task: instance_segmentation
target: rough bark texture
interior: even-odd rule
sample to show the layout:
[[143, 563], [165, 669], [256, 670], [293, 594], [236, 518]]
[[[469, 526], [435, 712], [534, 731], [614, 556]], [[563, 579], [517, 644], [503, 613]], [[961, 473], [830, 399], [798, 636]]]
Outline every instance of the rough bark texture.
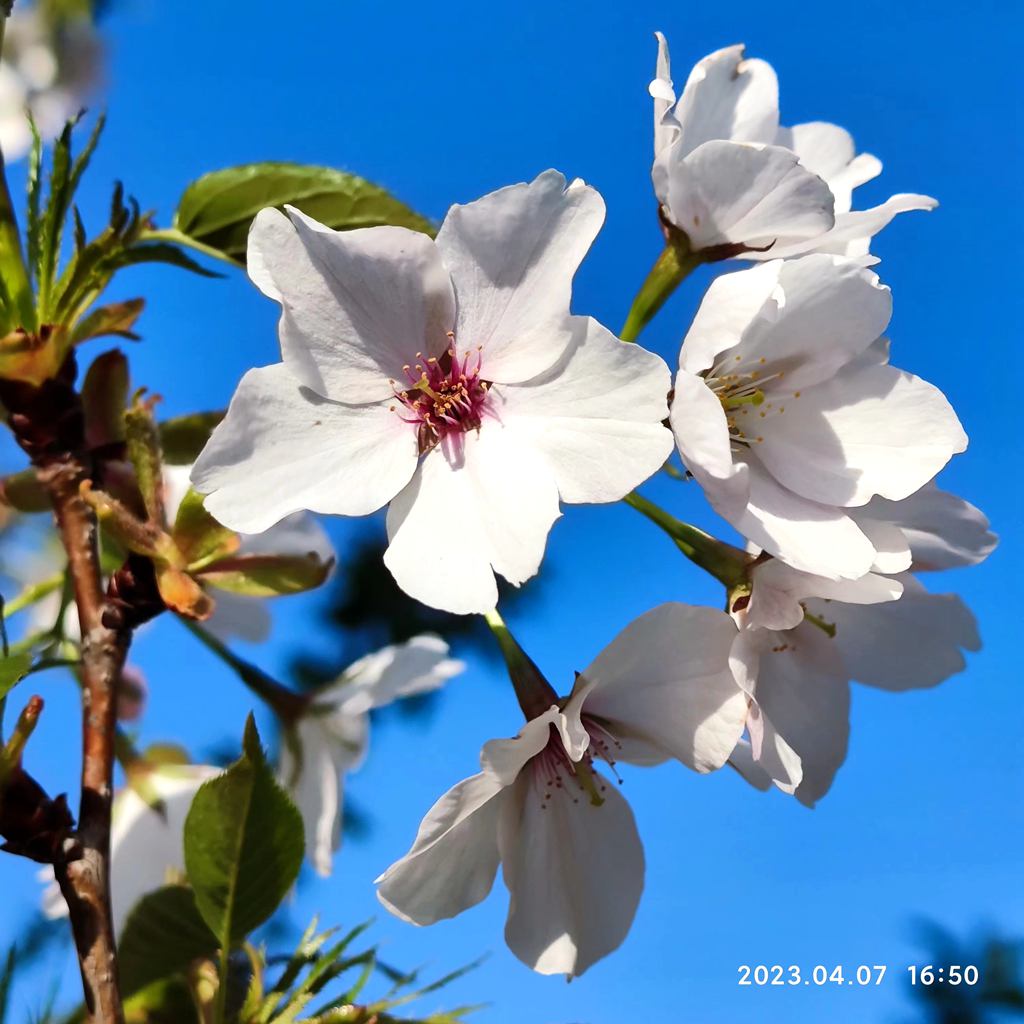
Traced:
[[97, 550], [95, 521], [89, 506], [79, 497], [78, 486], [84, 475], [80, 466], [72, 460], [41, 469], [43, 480], [52, 497], [58, 526], [68, 557], [81, 628], [83, 735], [81, 797], [77, 837], [80, 856], [54, 868], [69, 910], [82, 976], [88, 1019], [96, 1024], [122, 1024], [123, 1014], [117, 981], [116, 951], [110, 903], [109, 856], [117, 689], [130, 637], [129, 632], [110, 629], [103, 622], [105, 603]]
[[81, 656], [83, 755], [78, 829], [66, 835], [61, 852], [54, 855], [54, 870], [67, 903], [82, 975], [89, 1024], [123, 1024], [124, 1018], [118, 986], [115, 942], [110, 904], [109, 857], [117, 691], [132, 631], [116, 622], [104, 623], [107, 606], [99, 560], [95, 515], [78, 491], [82, 482], [93, 475], [92, 456], [86, 451], [82, 405], [74, 386], [76, 368], [72, 354], [58, 376], [37, 387], [10, 381], [0, 381], [0, 395], [12, 430], [37, 469], [39, 479], [50, 498], [68, 562], [81, 628]]

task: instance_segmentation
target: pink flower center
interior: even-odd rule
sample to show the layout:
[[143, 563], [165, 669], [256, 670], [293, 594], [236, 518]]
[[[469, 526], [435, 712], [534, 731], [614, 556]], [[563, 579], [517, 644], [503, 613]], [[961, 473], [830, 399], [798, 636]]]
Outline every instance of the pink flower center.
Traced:
[[424, 359], [418, 352], [416, 365], [404, 365], [403, 370], [409, 383], [405, 390], [399, 390], [396, 381], [390, 381], [401, 406], [390, 406], [407, 422], [416, 426], [419, 452], [424, 455], [440, 442], [479, 428], [487, 411], [490, 383], [481, 377], [482, 359], [480, 349], [458, 356], [453, 333], [448, 333], [453, 345], [439, 358], [432, 357]]
[[608, 782], [594, 770], [594, 759], [605, 761], [620, 784], [622, 780], [615, 769], [615, 752], [620, 745], [602, 724], [590, 716], [582, 715], [582, 723], [590, 738], [590, 743], [580, 762], [573, 762], [563, 744], [557, 729], [552, 724], [547, 746], [531, 760], [529, 766], [532, 771], [534, 785], [540, 796], [542, 809], [546, 809], [554, 795], [562, 792], [577, 804], [582, 796], [596, 806], [603, 804]]

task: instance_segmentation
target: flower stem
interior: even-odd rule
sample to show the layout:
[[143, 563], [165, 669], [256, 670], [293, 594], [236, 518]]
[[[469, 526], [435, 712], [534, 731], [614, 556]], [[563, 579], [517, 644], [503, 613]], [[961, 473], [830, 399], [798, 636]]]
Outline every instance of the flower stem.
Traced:
[[623, 342], [635, 342], [642, 331], [677, 287], [702, 260], [700, 254], [691, 252], [685, 238], [669, 242], [655, 263], [633, 301], [627, 317], [619, 336]]
[[559, 702], [557, 693], [518, 643], [496, 609], [482, 615], [495, 637], [502, 652], [517, 699], [528, 721], [537, 717]]
[[261, 669], [232, 652], [221, 640], [195, 622], [180, 616], [179, 621], [209, 650], [224, 662], [250, 690], [268, 705], [283, 722], [287, 723], [295, 720], [307, 709], [308, 698], [283, 685]]
[[730, 591], [746, 584], [748, 567], [753, 561], [752, 557], [742, 550], [715, 538], [694, 526], [676, 519], [659, 506], [634, 491], [627, 495], [623, 501], [644, 515], [667, 533], [686, 557], [720, 581]]

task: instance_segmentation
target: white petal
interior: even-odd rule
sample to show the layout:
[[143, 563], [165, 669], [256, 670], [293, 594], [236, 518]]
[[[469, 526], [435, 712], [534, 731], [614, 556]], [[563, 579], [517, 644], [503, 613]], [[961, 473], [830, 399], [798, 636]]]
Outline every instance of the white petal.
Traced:
[[347, 405], [325, 400], [299, 384], [283, 364], [249, 370], [240, 383], [223, 422], [217, 426], [191, 472], [194, 487], [207, 496], [205, 506], [222, 524], [247, 533], [260, 533], [293, 512], [305, 509], [339, 515], [365, 515], [381, 507], [406, 485], [416, 466], [416, 432], [385, 404]]
[[729, 616], [713, 609], [673, 603], [657, 607], [628, 625], [581, 675], [565, 713], [570, 720], [581, 713], [597, 717], [621, 746], [611, 751], [617, 760], [648, 765], [671, 757], [702, 773], [724, 765], [743, 731], [747, 702], [729, 667], [729, 653], [737, 631]]
[[319, 876], [328, 877], [332, 870], [334, 852], [339, 843], [343, 795], [343, 772], [357, 760], [358, 753], [336, 744], [320, 719], [306, 718], [299, 720], [292, 741], [300, 746], [301, 762], [297, 762], [288, 741], [282, 744], [279, 774], [302, 817], [304, 828], [306, 856]]
[[758, 765], [753, 758], [750, 743], [742, 739], [730, 757], [728, 764], [733, 768], [749, 783], [760, 791], [766, 791], [771, 788], [773, 781], [771, 775]]
[[909, 543], [915, 571], [936, 570], [977, 564], [987, 558], [997, 544], [997, 536], [990, 531], [988, 518], [974, 505], [930, 483], [898, 502], [876, 497], [853, 515], [858, 519], [883, 520], [899, 529]]
[[503, 876], [511, 897], [505, 936], [510, 949], [523, 962], [540, 973], [576, 976], [618, 947], [629, 932], [643, 887], [644, 855], [631, 810], [614, 785], [595, 774], [595, 781], [603, 785], [603, 804], [596, 806], [575, 790], [558, 790], [544, 806], [542, 783], [535, 783], [529, 770], [522, 775], [510, 797], [504, 801], [499, 836], [502, 858]]
[[[766, 381], [762, 390], [778, 404], [786, 397], [834, 376], [837, 371], [868, 350], [883, 332], [891, 317], [892, 301], [890, 290], [881, 284], [876, 274], [848, 260], [824, 255], [815, 255], [778, 263], [777, 284], [771, 301], [755, 316], [743, 332], [741, 342], [726, 353], [723, 363], [733, 373], [756, 373], [758, 378]], [[740, 274], [762, 275], [768, 268], [758, 267]], [[749, 416], [758, 419], [759, 409], [749, 409]]]
[[532, 182], [503, 188], [467, 205], [452, 206], [437, 236], [438, 248], [451, 275], [458, 304], [456, 339], [459, 346], [483, 348], [483, 376], [489, 381], [516, 382], [527, 380], [554, 364], [571, 340], [571, 333], [564, 319], [569, 312], [572, 278], [602, 225], [606, 207], [597, 191], [577, 180], [566, 187], [564, 176], [555, 171], [546, 171]]
[[860, 682], [892, 691], [931, 687], [964, 669], [965, 661], [961, 649], [978, 650], [981, 644], [974, 616], [958, 596], [951, 594], [930, 594], [912, 576], [905, 574], [898, 578], [904, 585], [904, 595], [894, 603], [875, 606], [858, 606], [810, 601], [808, 607], [836, 625], [836, 642], [850, 676]]
[[655, 191], [660, 203], [667, 202], [667, 185], [664, 172], [664, 162], [658, 158], [678, 137], [679, 129], [674, 117], [668, 116], [671, 106], [675, 103], [676, 97], [671, 76], [669, 50], [665, 36], [660, 32], [655, 32], [658, 45], [658, 53], [656, 65], [656, 75], [649, 86], [649, 92], [654, 101], [654, 139], [655, 165], [652, 174], [654, 179]]
[[796, 493], [814, 501], [844, 506], [861, 506], [877, 494], [893, 499], [905, 498], [931, 479], [955, 453], [965, 450], [968, 441], [952, 408], [939, 390], [923, 380], [886, 364], [854, 367], [785, 401], [785, 415], [770, 415], [758, 424], [765, 441], [757, 446], [757, 456], [780, 482]]
[[272, 624], [271, 614], [265, 599], [218, 590], [215, 596], [215, 606], [213, 614], [204, 624], [204, 628], [219, 639], [226, 641], [237, 639], [252, 643], [261, 643], [268, 639]]
[[784, 292], [779, 287], [779, 278], [785, 264], [781, 261], [771, 261], [759, 266], [720, 275], [711, 282], [692, 322], [680, 351], [679, 368], [695, 375], [710, 369], [718, 362], [718, 356], [738, 344], [745, 333], [756, 320], [771, 322], [777, 317], [781, 305], [785, 300]]
[[[781, 245], [766, 255], [774, 257], [787, 257], [801, 253], [811, 251], [855, 257], [866, 255], [870, 249], [871, 239], [892, 221], [899, 213], [920, 210], [929, 212], [938, 206], [938, 201], [929, 196], [916, 194], [896, 194], [881, 205], [862, 211], [836, 212], [834, 227], [808, 244]], [[759, 254], [752, 254], [749, 258], [757, 259]]]
[[260, 534], [242, 536], [239, 553], [249, 555], [294, 555], [315, 554], [322, 561], [327, 561], [335, 557], [333, 546], [325, 530], [313, 516], [299, 513], [285, 519], [275, 526]]
[[682, 133], [680, 144], [687, 154], [709, 140], [731, 140], [740, 142], [769, 143], [773, 141], [778, 127], [778, 86], [775, 72], [769, 64], [759, 59], [743, 59], [744, 48], [741, 44], [717, 50], [700, 60], [690, 74], [674, 113]]
[[735, 142], [708, 141], [680, 160], [681, 147], [672, 148], [667, 169], [669, 184], [668, 214], [670, 221], [686, 233], [695, 251], [723, 245], [742, 245], [748, 247], [782, 246], [805, 239], [814, 238], [829, 230], [834, 222], [832, 194], [822, 180], [800, 166], [795, 154], [778, 146], [757, 146]]
[[853, 139], [845, 129], [827, 122], [809, 122], [786, 128], [780, 128], [774, 141], [779, 145], [790, 149], [799, 157], [801, 164], [831, 185], [831, 179], [845, 170], [856, 154]]
[[492, 774], [480, 773], [458, 783], [437, 801], [424, 818], [411, 850], [377, 879], [378, 897], [383, 905], [398, 917], [417, 925], [427, 925], [454, 916], [483, 900], [492, 888], [499, 861], [497, 834], [504, 787]]
[[830, 578], [858, 578], [871, 569], [875, 556], [874, 548], [852, 519], [836, 508], [806, 500], [783, 487], [754, 460], [748, 461], [749, 504], [738, 515], [732, 503], [717, 501], [715, 491], [706, 491], [713, 505], [744, 537], [797, 569]]
[[428, 454], [408, 486], [390, 504], [386, 523], [390, 542], [384, 561], [404, 591], [427, 605], [458, 614], [482, 613], [494, 607], [497, 597], [494, 571], [517, 586], [538, 572], [548, 532], [559, 515], [557, 486], [546, 461], [494, 420], [486, 420], [480, 431], [465, 434], [461, 452], [451, 452], [443, 442]]
[[550, 740], [552, 725], [561, 735], [565, 734], [565, 719], [558, 707], [554, 705], [542, 714], [526, 722], [515, 737], [487, 741], [481, 752], [481, 764], [484, 771], [498, 779], [504, 786], [511, 786], [529, 760], [544, 749]]
[[493, 391], [499, 418], [519, 438], [544, 456], [552, 470], [562, 500], [569, 503], [617, 501], [661, 467], [672, 450], [672, 436], [662, 423], [667, 414], [667, 395], [672, 382], [667, 366], [660, 358], [635, 345], [626, 345], [591, 318], [573, 317], [574, 342], [557, 363], [538, 377], [520, 385], [507, 385]]
[[317, 696], [318, 702], [336, 700], [338, 710], [350, 715], [362, 713], [388, 704], [400, 698], [437, 689], [446, 681], [464, 670], [464, 663], [448, 657], [449, 647], [441, 638], [430, 634], [421, 634], [404, 643], [389, 646], [367, 655], [351, 665], [337, 682]]
[[874, 573], [869, 573], [857, 579], [834, 580], [798, 571], [775, 558], [756, 566], [752, 574], [753, 588], [746, 614], [746, 626], [777, 630], [794, 629], [803, 619], [803, 603], [809, 596], [857, 604], [871, 604], [894, 601], [902, 594], [903, 588], [899, 582]]
[[402, 227], [386, 226], [340, 232], [329, 229], [290, 207], [287, 216], [271, 208], [258, 213], [249, 234], [249, 260], [253, 282], [283, 306], [279, 330], [284, 361], [303, 384], [336, 401], [355, 403], [385, 399], [393, 393], [388, 378], [403, 379], [403, 364], [415, 362], [417, 352], [436, 356], [449, 344], [446, 335], [454, 323], [454, 298], [450, 281], [434, 242], [425, 235]]
[[744, 469], [733, 462], [728, 423], [720, 400], [707, 386], [703, 378], [680, 371], [676, 377], [673, 401], [670, 413], [670, 422], [678, 450], [685, 465], [698, 479], [702, 486], [721, 486], [725, 500], [725, 492], [738, 495], [744, 502], [746, 497]]
[[850, 516], [871, 542], [876, 552], [872, 570], [878, 573], [893, 574], [908, 570], [911, 564], [911, 551], [905, 535], [899, 528], [891, 524], [878, 521], [860, 514], [860, 509], [850, 511]]
[[[795, 796], [810, 807], [826, 793], [838, 768], [845, 757], [849, 731], [849, 686], [840, 653], [835, 642], [817, 626], [806, 622], [788, 632], [756, 631], [761, 653], [757, 670], [756, 701], [766, 724], [800, 758], [801, 778]], [[767, 741], [757, 763], [772, 774], [780, 747], [768, 751]], [[793, 779], [775, 779], [785, 789]], [[782, 760], [783, 774], [791, 775], [791, 770]]]

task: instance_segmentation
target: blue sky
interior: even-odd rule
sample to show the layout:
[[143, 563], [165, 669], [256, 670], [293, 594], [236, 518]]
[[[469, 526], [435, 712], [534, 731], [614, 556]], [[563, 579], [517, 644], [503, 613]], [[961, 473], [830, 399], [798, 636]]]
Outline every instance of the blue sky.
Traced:
[[[287, 159], [344, 167], [379, 182], [429, 216], [552, 166], [596, 185], [608, 203], [608, 222], [578, 277], [574, 307], [616, 328], [661, 245], [649, 176], [654, 29], [667, 32], [680, 83], [694, 59], [738, 40], [778, 70], [784, 122], [824, 119], [840, 123], [885, 164], [884, 176], [856, 193], [861, 207], [903, 190], [938, 196], [939, 211], [905, 215], [876, 242], [882, 278], [894, 289], [894, 361], [936, 383], [951, 397], [971, 438], [971, 448], [945, 471], [941, 482], [983, 507], [1004, 539], [987, 565], [928, 583], [961, 592], [979, 617], [986, 647], [963, 674], [932, 691], [895, 696], [855, 686], [850, 754], [831, 792], [812, 813], [778, 793], [758, 794], [727, 770], [701, 779], [677, 767], [624, 773], [648, 855], [647, 892], [623, 949], [572, 984], [533, 975], [503, 947], [504, 889], [463, 917], [423, 932], [388, 917], [373, 898], [372, 879], [407, 848], [421, 816], [441, 791], [474, 770], [481, 742], [519, 728], [515, 699], [492, 665], [476, 658], [424, 721], [384, 715], [352, 792], [373, 819], [369, 838], [346, 843], [331, 881], [303, 886], [293, 915], [349, 925], [373, 915], [388, 961], [444, 971], [490, 951], [485, 965], [436, 998], [436, 1004], [487, 1002], [480, 1024], [596, 1024], [645, 1019], [709, 1024], [894, 1022], [907, 1019], [905, 967], [916, 959], [910, 921], [924, 914], [959, 932], [986, 924], [1024, 935], [1018, 626], [1012, 575], [1020, 566], [1016, 398], [1020, 286], [1019, 130], [1015, 128], [1017, 13], [1009, 3], [862, 3], [854, 7], [785, 3], [673, 4], [663, 3], [371, 4], [210, 0], [204, 5], [124, 0], [107, 20], [109, 128], [84, 190], [84, 207], [96, 224], [116, 177], [166, 224], [185, 184], [206, 170], [254, 159]], [[543, 591], [514, 628], [537, 662], [563, 687], [632, 618], [665, 599], [719, 605], [721, 594], [627, 507], [571, 508], [551, 533]], [[161, 393], [167, 415], [224, 405], [245, 369], [276, 360], [275, 309], [239, 274], [216, 283], [150, 267], [123, 275], [118, 293], [147, 295], [143, 344], [131, 349], [134, 381]], [[166, 620], [139, 637], [136, 654], [150, 680], [151, 698], [143, 739], [183, 739], [197, 754], [239, 733], [251, 700], [176, 623]], [[34, 748], [34, 767], [53, 789], [75, 790], [77, 717], [71, 683], [51, 673], [38, 683], [49, 704]], [[738, 988], [738, 964], [888, 964], [879, 988]], [[258, 656], [281, 670], [293, 649], [322, 645], [314, 597], [279, 606], [274, 643]], [[36, 901], [33, 865], [4, 857], [0, 861], [0, 944], [6, 944]], [[671, 362], [708, 277], [702, 272], [686, 282], [643, 339]], [[665, 480], [647, 490], [691, 522], [716, 524], [696, 489]], [[53, 963], [18, 994], [18, 1006], [38, 1005]], [[330, 526], [342, 549], [351, 526]]]

